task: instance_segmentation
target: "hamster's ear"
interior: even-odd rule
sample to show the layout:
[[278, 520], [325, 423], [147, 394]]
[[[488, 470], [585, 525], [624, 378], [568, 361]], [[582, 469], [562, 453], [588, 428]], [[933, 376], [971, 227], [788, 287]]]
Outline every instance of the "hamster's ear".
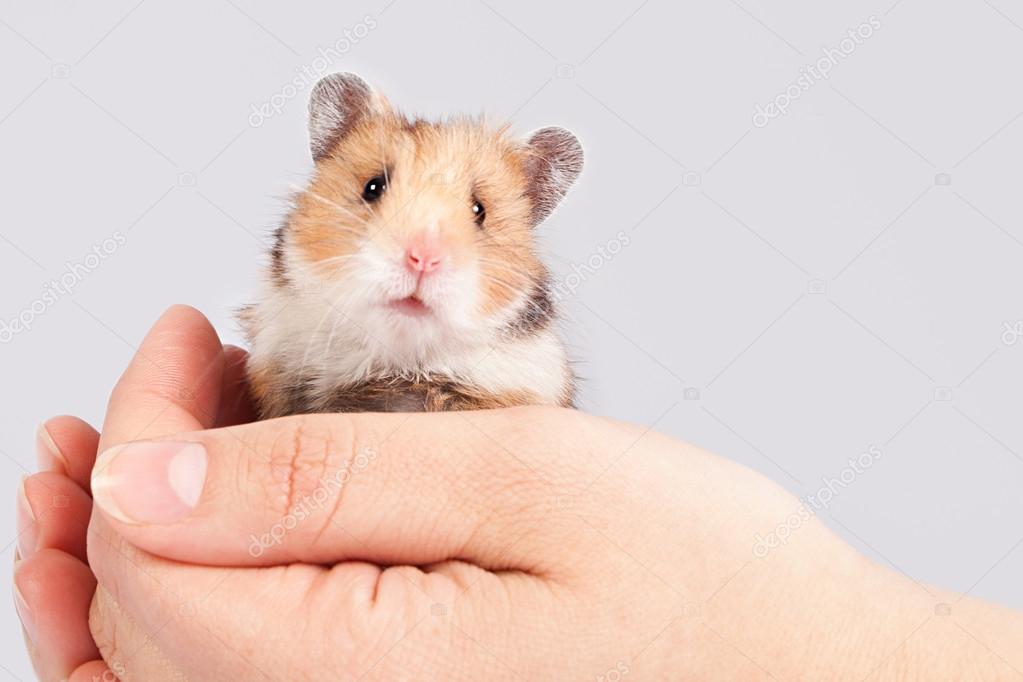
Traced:
[[568, 130], [558, 127], [547, 127], [535, 131], [528, 140], [525, 164], [528, 186], [528, 193], [533, 205], [533, 224], [537, 225], [550, 215], [580, 174], [583, 166], [583, 151], [579, 140]]
[[318, 81], [312, 91], [309, 104], [309, 130], [312, 153], [314, 160], [318, 161], [328, 155], [338, 141], [360, 120], [372, 113], [374, 104], [374, 93], [368, 84], [361, 78], [351, 73], [333, 73]]

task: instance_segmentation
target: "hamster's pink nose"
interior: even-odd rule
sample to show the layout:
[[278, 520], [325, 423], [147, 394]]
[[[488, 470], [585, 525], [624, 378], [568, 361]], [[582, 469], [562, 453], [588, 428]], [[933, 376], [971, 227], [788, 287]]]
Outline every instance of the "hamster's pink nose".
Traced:
[[413, 273], [429, 273], [439, 268], [442, 261], [440, 250], [432, 246], [418, 245], [409, 248], [406, 252], [406, 260], [407, 266]]

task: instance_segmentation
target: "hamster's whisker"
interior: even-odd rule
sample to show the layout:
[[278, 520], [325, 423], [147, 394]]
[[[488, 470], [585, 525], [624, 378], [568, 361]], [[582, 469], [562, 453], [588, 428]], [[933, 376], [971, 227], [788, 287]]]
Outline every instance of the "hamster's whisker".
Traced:
[[518, 269], [508, 265], [506, 261], [496, 260], [484, 255], [478, 257], [478, 262], [499, 272], [510, 273], [519, 277], [524, 277], [536, 284], [542, 284], [546, 278], [544, 275], [540, 275]]
[[366, 241], [374, 241], [377, 239], [382, 237], [385, 241], [395, 246], [400, 246], [398, 239], [391, 232], [381, 228], [367, 235], [366, 236]]
[[358, 215], [341, 205], [331, 200], [324, 197], [318, 193], [311, 190], [305, 190], [305, 193], [323, 203], [333, 208], [358, 221], [364, 225], [369, 225], [368, 221], [363, 217]]
[[486, 276], [481, 279], [485, 283], [489, 283], [496, 284], [506, 289], [513, 290], [520, 290], [520, 285], [512, 281], [492, 276]]
[[512, 285], [521, 280], [515, 280], [514, 271], [506, 270], [498, 273], [481, 273], [481, 278], [488, 281], [498, 281]]
[[333, 272], [336, 272], [340, 269], [335, 266], [342, 265], [353, 256], [338, 256], [325, 259], [306, 266], [309, 269], [306, 271], [317, 271], [329, 269]]
[[[335, 259], [331, 258], [311, 264], [296, 265], [295, 270], [300, 273], [306, 275], [310, 275], [317, 278], [322, 279], [329, 275], [334, 275], [346, 272], [348, 264], [343, 262], [340, 258]], [[336, 282], [331, 284], [336, 287]]]
[[339, 323], [344, 319], [344, 315], [334, 315], [335, 318], [328, 336], [323, 356], [328, 359], [336, 333]]
[[363, 235], [365, 230], [348, 225], [336, 223], [330, 223], [327, 227], [337, 234], [331, 234], [319, 241], [322, 243], [337, 243], [342, 244], [351, 243], [352, 239]]
[[353, 258], [357, 255], [353, 253], [354, 254], [340, 254], [326, 258], [313, 262], [313, 265], [316, 265], [326, 263], [330, 263]]
[[531, 279], [535, 279], [532, 275], [508, 266], [504, 262], [486, 258], [487, 257], [481, 257], [477, 260], [480, 264], [485, 265], [499, 272], [508, 273], [520, 276], [520, 277], [525, 276]]
[[370, 214], [374, 214], [375, 213], [372, 206], [360, 195], [360, 200], [362, 203], [370, 213]]
[[389, 188], [390, 184], [389, 175], [386, 162], [386, 154], [385, 154], [382, 141], [378, 134], [378, 149], [380, 153], [381, 161], [381, 169], [384, 174], [385, 186]]
[[492, 274], [481, 278], [481, 281], [485, 283], [494, 283], [510, 289], [521, 290], [524, 288], [522, 282], [502, 277], [493, 276]]
[[[302, 364], [303, 367], [307, 366], [309, 360], [309, 356], [313, 349], [314, 344], [307, 344], [303, 357]], [[328, 316], [329, 315], [324, 315], [320, 320], [313, 333], [313, 337], [318, 334]], [[337, 323], [341, 316], [335, 316], [335, 320], [330, 333], [330, 339], [332, 340]], [[329, 295], [333, 295], [335, 289], [340, 288], [343, 282], [337, 282], [327, 293]]]

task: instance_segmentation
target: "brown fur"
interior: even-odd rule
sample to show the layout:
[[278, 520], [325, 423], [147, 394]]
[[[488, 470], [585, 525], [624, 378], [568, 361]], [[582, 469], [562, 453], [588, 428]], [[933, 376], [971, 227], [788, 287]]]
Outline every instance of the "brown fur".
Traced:
[[247, 366], [247, 376], [250, 394], [256, 406], [261, 419], [265, 419], [301, 413], [291, 409], [291, 399], [292, 389], [282, 373], [274, 368], [267, 365], [258, 365], [250, 360]]
[[[271, 286], [285, 290], [292, 285], [286, 256], [292, 248], [324, 278], [368, 239], [396, 249], [428, 224], [434, 225], [453, 265], [474, 261], [479, 264], [483, 294], [478, 313], [492, 317], [525, 296], [527, 302], [519, 317], [502, 330], [507, 337], [524, 337], [544, 329], [554, 316], [547, 271], [535, 252], [533, 228], [547, 216], [581, 170], [582, 155], [576, 139], [560, 129], [542, 129], [525, 143], [511, 138], [505, 128], [492, 128], [481, 120], [461, 118], [439, 123], [409, 119], [397, 112], [355, 75], [337, 74], [318, 83], [312, 97], [310, 128], [316, 171], [307, 189], [299, 194], [285, 224], [277, 231], [269, 270]], [[525, 390], [495, 396], [447, 378], [382, 378], [338, 387], [326, 395], [314, 390], [313, 378], [290, 375], [271, 358], [249, 366], [250, 388], [263, 418], [310, 412], [365, 411], [432, 411], [507, 407], [540, 403], [542, 398]], [[361, 199], [366, 182], [377, 175], [387, 177], [386, 200], [370, 204]], [[560, 405], [572, 406], [575, 391], [569, 369]], [[242, 322], [253, 339], [257, 320], [251, 311], [242, 311]], [[471, 209], [474, 199], [482, 202], [487, 216], [480, 227]]]
[[[441, 236], [457, 264], [478, 253], [486, 289], [480, 314], [491, 315], [546, 278], [546, 271], [534, 251], [533, 220], [534, 208], [528, 191], [527, 150], [501, 130], [492, 130], [481, 121], [462, 119], [445, 123], [413, 122], [396, 113], [389, 111], [359, 120], [317, 165], [316, 173], [307, 191], [299, 196], [289, 223], [293, 243], [312, 264], [353, 253], [363, 237], [400, 242], [409, 234], [422, 228], [420, 216], [426, 206], [439, 224]], [[390, 180], [387, 201], [370, 206], [361, 201], [361, 190], [369, 178], [386, 172]], [[477, 227], [470, 209], [474, 195], [487, 208], [483, 228]], [[347, 217], [347, 228], [339, 230], [339, 217]]]
[[363, 411], [408, 412], [423, 412], [489, 409], [533, 404], [537, 402], [536, 396], [523, 392], [500, 395], [486, 394], [449, 381], [414, 381], [398, 379], [376, 381], [338, 389], [337, 394], [324, 403], [324, 411], [337, 412]]
[[[380, 379], [337, 388], [330, 396], [319, 396], [311, 392], [309, 381], [298, 381], [265, 368], [250, 375], [251, 390], [263, 419], [295, 414], [349, 412], [425, 412], [491, 409], [530, 405], [539, 403], [537, 396], [525, 391], [495, 395], [447, 380]], [[559, 405], [570, 408], [573, 403], [571, 396], [566, 396]]]

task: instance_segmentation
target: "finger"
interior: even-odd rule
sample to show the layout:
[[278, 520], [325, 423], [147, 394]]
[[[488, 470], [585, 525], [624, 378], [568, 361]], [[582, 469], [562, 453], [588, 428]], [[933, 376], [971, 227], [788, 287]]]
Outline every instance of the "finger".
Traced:
[[[137, 438], [156, 437], [188, 430], [207, 428], [213, 424], [219, 409], [224, 360], [223, 349], [214, 329], [200, 312], [185, 306], [173, 306], [160, 317], [148, 333], [111, 394], [99, 446], [105, 448]], [[90, 543], [89, 564], [93, 564], [92, 549], [109, 546]], [[94, 520], [90, 532], [105, 521], [100, 517]], [[97, 460], [92, 474], [105, 466]]]
[[[101, 625], [93, 631], [108, 661], [117, 659], [103, 643], [107, 636], [120, 637], [120, 621], [135, 623], [140, 632], [150, 632], [167, 661], [183, 673], [180, 679], [213, 680], [255, 679], [262, 680], [292, 679], [295, 671], [314, 664], [321, 679], [356, 679], [412, 624], [420, 622], [436, 603], [453, 604], [458, 590], [454, 581], [426, 575], [408, 567], [388, 570], [362, 563], [348, 563], [331, 567], [301, 565], [255, 568], [219, 568], [175, 562], [134, 549], [127, 552], [104, 552], [96, 570], [101, 585], [96, 600], [102, 603], [103, 586], [117, 595], [117, 608], [121, 615], [108, 634]], [[294, 646], [249, 646], [251, 642], [293, 642]], [[136, 656], [125, 664], [134, 679]], [[319, 650], [330, 651], [325, 658], [311, 659]], [[312, 636], [294, 637], [297, 626]], [[95, 541], [102, 543], [110, 539], [103, 533]]]
[[86, 536], [92, 508], [92, 500], [86, 492], [66, 476], [51, 472], [45, 472], [25, 478], [19, 488], [17, 510], [18, 546], [21, 559], [27, 559], [41, 549], [55, 549], [71, 555], [82, 561], [86, 561]]
[[95, 459], [99, 442], [99, 433], [87, 423], [77, 417], [69, 416], [58, 416], [45, 421], [37, 428], [36, 439], [37, 458], [40, 471], [50, 471], [66, 475], [85, 490], [89, 490], [91, 473]]
[[[310, 585], [327, 572], [325, 568], [308, 566], [249, 569], [217, 568], [173, 562], [147, 553], [122, 540], [108, 528], [101, 528], [93, 535], [93, 543], [106, 546], [92, 566], [100, 583], [92, 609], [92, 632], [105, 659], [121, 674], [117, 666], [128, 672], [127, 679], [176, 679], [215, 680], [254, 679], [292, 679], [289, 674], [266, 674], [265, 669], [253, 668], [245, 662], [255, 655], [246, 642], [287, 641], [295, 635], [282, 630], [302, 621], [299, 613]], [[286, 664], [285, 656], [293, 648], [296, 653], [305, 648], [297, 642], [285, 652], [272, 646], [259, 649], [276, 649], [278, 663]], [[180, 675], [143, 674], [141, 669], [153, 667], [180, 670]]]
[[[184, 306], [173, 306], [162, 315], [143, 340], [137, 352], [112, 392], [100, 442], [104, 448], [140, 437], [155, 437], [187, 430], [207, 428], [213, 424], [219, 411], [224, 362], [223, 348], [212, 326], [197, 310]], [[112, 557], [140, 554], [136, 564], [144, 564], [146, 559], [122, 537], [109, 533], [104, 518], [95, 514], [89, 528], [88, 555], [90, 567], [110, 563]], [[138, 566], [124, 577], [126, 582], [138, 578]], [[99, 536], [107, 537], [103, 542], [95, 540]]]
[[[184, 673], [182, 679], [292, 679], [296, 670], [315, 670], [320, 679], [405, 679], [409, 670], [417, 670], [417, 679], [445, 679], [456, 668], [468, 679], [498, 679], [494, 656], [513, 661], [523, 644], [557, 642], [559, 623], [566, 601], [552, 598], [553, 585], [538, 577], [489, 573], [457, 561], [420, 569], [412, 566], [381, 567], [359, 562], [347, 562], [327, 567], [303, 564], [256, 568], [219, 568], [180, 563], [140, 552], [145, 558], [108, 553], [98, 571], [100, 583], [114, 586], [122, 611], [144, 631], [152, 631], [167, 660]], [[293, 642], [293, 646], [272, 646], [273, 642]], [[296, 639], [296, 627], [306, 634]]]
[[111, 395], [101, 438], [101, 448], [140, 438], [160, 436], [190, 429], [200, 429], [212, 426], [218, 414], [224, 363], [223, 349], [215, 330], [200, 312], [185, 306], [173, 306], [163, 314], [148, 333]]
[[41, 680], [63, 680], [80, 665], [98, 658], [99, 654], [88, 627], [88, 612], [96, 582], [89, 568], [77, 558], [57, 550], [44, 549], [18, 563], [14, 573], [15, 602], [27, 638], [35, 669]]
[[[150, 613], [146, 623], [141, 623], [123, 608], [120, 601], [125, 597], [118, 592], [118, 600], [114, 599], [111, 591], [105, 588], [101, 581], [92, 600], [89, 617], [90, 630], [102, 657], [110, 671], [106, 679], [110, 679], [110, 673], [123, 680], [166, 680], [209, 679], [202, 677], [187, 677], [169, 660], [163, 650], [165, 628], [175, 615], [157, 607], [161, 602], [158, 595], [150, 593], [144, 597], [150, 610], [156, 609], [156, 613]], [[139, 579], [133, 576], [124, 582], [137, 586]]]
[[535, 568], [548, 527], [535, 527], [562, 497], [578, 492], [579, 481], [591, 481], [590, 464], [574, 452], [596, 451], [596, 443], [559, 443], [556, 433], [595, 434], [611, 452], [625, 449], [635, 434], [630, 428], [594, 428], [596, 419], [574, 411], [543, 407], [471, 413], [307, 415], [183, 435], [172, 441], [135, 442], [103, 452], [93, 480], [94, 498], [115, 531], [145, 550], [176, 560], [223, 565], [262, 565], [290, 562], [330, 563], [347, 560], [421, 565], [455, 558], [472, 561], [486, 568]]
[[[100, 435], [89, 424], [75, 417], [60, 416], [45, 421], [38, 427], [36, 436], [37, 456], [42, 473], [23, 479], [18, 493], [17, 514], [19, 554], [30, 578], [34, 570], [44, 576], [61, 575], [59, 582], [49, 582], [49, 591], [35, 594], [35, 605], [30, 609], [17, 587], [15, 599], [21, 611], [39, 613], [44, 622], [55, 616], [63, 625], [55, 631], [52, 627], [42, 633], [41, 648], [30, 642], [29, 648], [39, 679], [66, 679], [69, 670], [95, 655], [95, 647], [81, 610], [74, 612], [73, 605], [89, 598], [96, 581], [84, 566], [86, 558], [86, 539], [92, 504], [88, 491]], [[40, 550], [44, 553], [37, 566], [35, 557]]]
[[229, 426], [252, 422], [257, 418], [256, 412], [249, 393], [246, 371], [248, 354], [245, 350], [233, 345], [225, 345], [223, 349], [224, 359], [221, 393], [220, 410], [216, 420], [216, 426]]
[[[220, 412], [221, 392], [224, 382], [224, 351], [214, 329], [199, 312], [183, 306], [175, 306], [163, 314], [146, 337], [111, 395], [101, 441], [104, 448], [136, 438], [154, 437], [212, 426]], [[153, 602], [156, 593], [167, 589], [165, 585], [148, 581], [147, 567], [161, 562], [129, 544], [123, 537], [110, 533], [103, 517], [94, 517], [89, 534], [89, 560], [102, 586], [121, 585], [138, 589], [148, 588], [148, 596], [141, 600]]]

